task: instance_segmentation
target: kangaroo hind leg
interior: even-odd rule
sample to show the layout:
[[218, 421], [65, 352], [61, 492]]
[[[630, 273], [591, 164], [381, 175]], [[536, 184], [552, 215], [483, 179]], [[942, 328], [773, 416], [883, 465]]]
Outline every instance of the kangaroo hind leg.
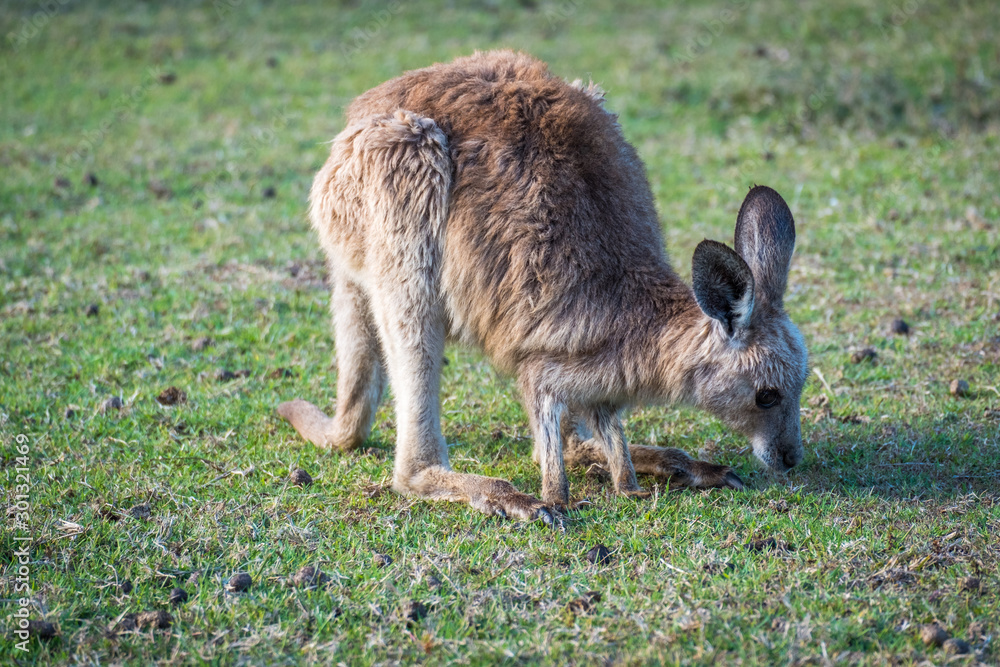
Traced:
[[382, 345], [395, 403], [397, 440], [392, 487], [400, 493], [426, 498], [464, 502], [485, 513], [555, 523], [559, 516], [538, 499], [520, 492], [507, 481], [452, 471], [440, 421], [440, 375], [447, 321], [444, 303], [440, 293], [445, 229], [453, 170], [445, 136], [432, 120], [402, 110], [390, 115], [372, 119], [371, 126], [358, 136], [364, 144], [357, 150], [365, 166], [365, 201], [370, 211], [366, 255], [371, 311]]

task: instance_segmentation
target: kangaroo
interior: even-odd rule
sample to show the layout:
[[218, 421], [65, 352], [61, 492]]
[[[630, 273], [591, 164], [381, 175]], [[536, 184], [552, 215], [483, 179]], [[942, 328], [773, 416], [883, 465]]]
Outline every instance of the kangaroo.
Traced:
[[[596, 86], [565, 82], [549, 73], [545, 64], [525, 54], [504, 51], [482, 53], [403, 74], [362, 94], [348, 107], [347, 122], [311, 187], [309, 216], [328, 258], [338, 374], [335, 416], [330, 418], [312, 404], [296, 399], [277, 408], [305, 440], [346, 452], [365, 442], [388, 379], [394, 390], [397, 436], [392, 488], [417, 497], [464, 502], [487, 514], [557, 523], [570, 500], [565, 466], [598, 464], [607, 470], [618, 494], [643, 495], [636, 472], [668, 479], [673, 487], [744, 487], [729, 467], [695, 459], [678, 449], [627, 444], [620, 416], [623, 408], [642, 403], [685, 403], [702, 407], [751, 439], [754, 453], [768, 467], [784, 472], [802, 460], [799, 401], [808, 368], [805, 341], [782, 307], [795, 237], [793, 216], [780, 194], [767, 187], [753, 187], [740, 208], [735, 227], [735, 249], [706, 239], [693, 252], [693, 287], [686, 285], [669, 265], [645, 169]], [[522, 493], [507, 481], [452, 470], [440, 423], [439, 386], [444, 344], [450, 339], [480, 348], [499, 371], [516, 377], [534, 438], [533, 458], [541, 468], [541, 499]]]

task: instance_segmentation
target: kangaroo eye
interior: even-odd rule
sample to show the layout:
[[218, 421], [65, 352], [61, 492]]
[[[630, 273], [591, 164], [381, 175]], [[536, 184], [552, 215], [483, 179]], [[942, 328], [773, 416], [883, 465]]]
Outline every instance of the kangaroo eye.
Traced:
[[763, 409], [769, 409], [779, 404], [781, 398], [779, 392], [774, 389], [762, 389], [756, 393], [756, 402], [757, 406]]

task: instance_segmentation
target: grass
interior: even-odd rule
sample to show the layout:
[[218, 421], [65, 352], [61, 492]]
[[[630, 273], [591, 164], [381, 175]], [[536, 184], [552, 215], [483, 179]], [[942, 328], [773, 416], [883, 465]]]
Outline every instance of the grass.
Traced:
[[[9, 511], [0, 538], [0, 655], [21, 664], [544, 663], [941, 663], [948, 654], [922, 644], [916, 629], [934, 620], [972, 647], [959, 664], [999, 662], [1000, 448], [1000, 196], [997, 192], [1000, 63], [995, 6], [985, 1], [942, 6], [920, 0], [879, 8], [849, 1], [674, 3], [658, 7], [602, 2], [441, 3], [279, 4], [219, 0], [213, 3], [6, 3], [0, 11], [0, 166], [0, 467], [5, 509], [15, 508], [19, 444], [27, 444], [31, 480], [25, 529]], [[304, 216], [307, 189], [351, 97], [401, 71], [499, 45], [520, 48], [547, 60], [559, 75], [599, 81], [648, 168], [674, 262], [685, 275], [698, 240], [731, 238], [737, 206], [750, 183], [767, 183], [786, 195], [798, 222], [798, 242], [786, 305], [808, 341], [815, 370], [802, 401], [805, 462], [786, 479], [762, 472], [744, 442], [702, 412], [658, 407], [632, 411], [626, 427], [632, 441], [675, 445], [735, 467], [751, 488], [743, 492], [670, 492], [658, 486], [652, 501], [622, 500], [579, 470], [571, 476], [572, 494], [593, 501], [563, 532], [485, 518], [464, 506], [414, 501], [388, 492], [394, 434], [392, 410], [383, 406], [367, 449], [345, 457], [304, 444], [273, 412], [279, 402], [298, 396], [329, 407], [335, 378], [322, 257]], [[456, 468], [508, 478], [524, 491], [539, 493], [526, 420], [512, 385], [474, 351], [448, 349], [442, 396], [445, 432]], [[19, 537], [30, 539], [30, 616], [54, 623], [57, 635], [16, 648]], [[129, 615], [169, 609], [171, 628], [124, 631]], [[309, 563], [332, 578], [316, 590], [286, 586], [286, 579]], [[228, 593], [223, 584], [238, 571], [253, 576], [249, 592]], [[166, 407], [155, 399], [168, 386], [184, 390], [186, 402]], [[598, 543], [611, 548], [611, 562], [592, 565], [584, 555]], [[316, 483], [302, 488], [288, 482], [293, 468], [309, 470]], [[851, 363], [852, 351], [874, 348], [877, 362]], [[908, 337], [888, 332], [894, 317], [910, 323]], [[949, 394], [952, 379], [969, 381], [969, 396]], [[100, 404], [115, 394], [125, 407], [102, 414]], [[168, 604], [173, 587], [186, 589], [187, 603]], [[220, 382], [218, 371], [248, 372]]]

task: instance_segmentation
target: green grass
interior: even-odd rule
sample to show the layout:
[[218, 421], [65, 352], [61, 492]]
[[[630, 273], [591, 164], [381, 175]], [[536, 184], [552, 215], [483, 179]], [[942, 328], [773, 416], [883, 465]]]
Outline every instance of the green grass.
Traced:
[[[904, 2], [879, 8], [849, 1], [672, 3], [658, 8], [607, 2], [429, 3], [347, 3], [342, 7], [223, 0], [213, 3], [5, 3], [0, 12], [0, 473], [5, 509], [14, 507], [18, 440], [30, 446], [29, 527], [19, 532], [8, 514], [0, 538], [0, 660], [30, 663], [546, 663], [917, 663], [946, 661], [944, 650], [923, 646], [915, 628], [936, 619], [975, 651], [957, 662], [997, 664], [1000, 508], [1000, 195], [997, 191], [1000, 60], [994, 2]], [[743, 441], [703, 413], [671, 408], [638, 408], [626, 423], [632, 441], [674, 445], [733, 466], [750, 485], [744, 492], [657, 492], [651, 501], [622, 500], [579, 470], [570, 477], [573, 496], [592, 500], [561, 532], [483, 517], [465, 506], [413, 501], [389, 492], [394, 436], [392, 408], [382, 407], [368, 449], [350, 456], [328, 453], [303, 442], [273, 412], [279, 402], [298, 396], [328, 407], [334, 399], [333, 348], [321, 253], [305, 219], [306, 191], [351, 98], [401, 71], [500, 45], [523, 49], [548, 61], [560, 76], [597, 80], [648, 167], [673, 259], [685, 276], [698, 240], [731, 239], [736, 210], [749, 184], [766, 183], [786, 195], [799, 227], [787, 305], [808, 341], [815, 370], [803, 396], [804, 463], [786, 479], [763, 473]], [[457, 469], [505, 477], [527, 492], [539, 493], [527, 424], [511, 381], [496, 375], [478, 353], [449, 348], [442, 393], [445, 433]], [[57, 636], [15, 649], [17, 536], [30, 536], [31, 617], [55, 623]], [[125, 616], [159, 608], [172, 612], [170, 630], [111, 631]], [[287, 587], [284, 580], [306, 564], [318, 565], [332, 580], [317, 590]], [[246, 594], [225, 593], [224, 581], [243, 570], [255, 580]], [[155, 396], [171, 385], [186, 391], [186, 403], [162, 407]], [[584, 554], [598, 543], [614, 552], [609, 565], [590, 565]], [[411, 600], [427, 606], [427, 616], [408, 623], [400, 609]], [[287, 476], [299, 466], [316, 478], [311, 487], [293, 487]], [[97, 408], [111, 394], [123, 397], [125, 408], [102, 415]], [[912, 326], [910, 336], [891, 336], [886, 326], [900, 316]], [[746, 545], [772, 536], [789, 549], [758, 551]], [[878, 364], [850, 362], [853, 350], [875, 348]], [[954, 398], [947, 388], [956, 377], [970, 382], [970, 396]], [[173, 608], [166, 599], [175, 585], [187, 590], [189, 601]], [[592, 591], [602, 594], [589, 610], [572, 602]], [[215, 379], [219, 369], [250, 372], [229, 382]], [[979, 593], [962, 590], [970, 575], [983, 583]]]

